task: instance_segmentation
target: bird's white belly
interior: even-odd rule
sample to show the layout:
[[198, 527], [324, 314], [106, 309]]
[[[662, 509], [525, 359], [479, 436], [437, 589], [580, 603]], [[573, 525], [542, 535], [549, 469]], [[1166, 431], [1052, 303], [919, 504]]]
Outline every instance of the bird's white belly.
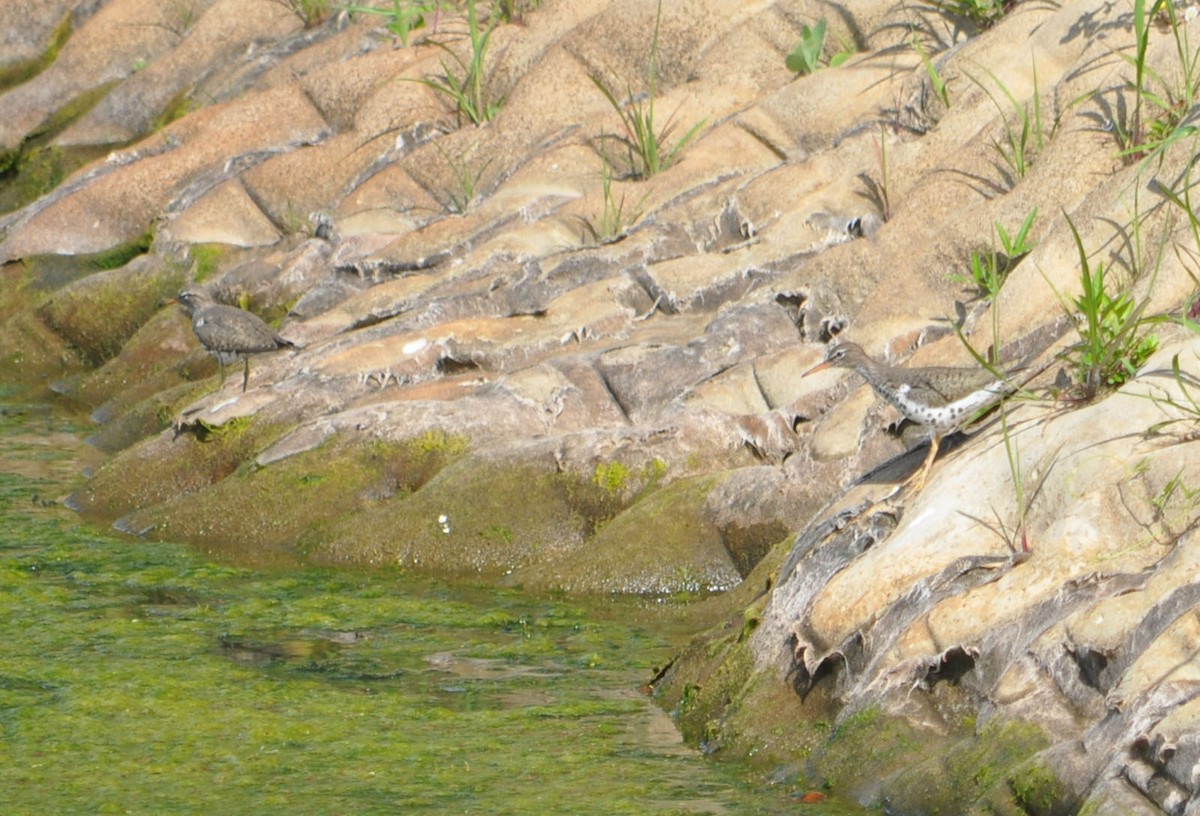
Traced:
[[910, 385], [901, 385], [896, 392], [892, 403], [908, 420], [930, 427], [939, 432], [945, 432], [957, 428], [970, 419], [976, 411], [995, 403], [1004, 396], [1006, 387], [1004, 381], [998, 380], [994, 383], [981, 388], [964, 397], [944, 405], [932, 406], [912, 400]]

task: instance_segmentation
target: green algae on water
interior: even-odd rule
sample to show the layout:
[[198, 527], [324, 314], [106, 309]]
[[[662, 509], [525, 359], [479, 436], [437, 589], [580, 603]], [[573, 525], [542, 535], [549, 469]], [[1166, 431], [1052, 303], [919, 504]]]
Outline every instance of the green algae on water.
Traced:
[[[672, 647], [647, 627], [654, 608], [627, 601], [607, 603], [603, 620], [560, 598], [534, 598], [511, 590], [451, 588], [392, 573], [325, 569], [261, 570], [211, 561], [181, 545], [99, 536], [43, 500], [66, 492], [64, 483], [42, 467], [37, 446], [9, 445], [22, 434], [61, 430], [52, 414], [24, 408], [0, 414], [0, 605], [7, 651], [0, 675], [0, 725], [4, 734], [0, 781], [7, 813], [470, 813], [721, 814], [806, 812], [792, 791], [742, 779], [737, 769], [706, 761], [681, 745], [670, 721], [639, 690]], [[825, 805], [807, 812], [836, 814]]]

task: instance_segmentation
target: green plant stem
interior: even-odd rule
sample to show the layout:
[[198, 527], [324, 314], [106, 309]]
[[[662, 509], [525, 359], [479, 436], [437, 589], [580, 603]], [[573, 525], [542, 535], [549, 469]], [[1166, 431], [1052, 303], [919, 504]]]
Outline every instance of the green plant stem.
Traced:
[[614, 92], [597, 73], [589, 77], [621, 119], [624, 135], [619, 137], [602, 137], [615, 139], [625, 144], [629, 152], [631, 167], [640, 178], [647, 179], [670, 166], [684, 147], [697, 135], [705, 120], [700, 120], [672, 145], [668, 146], [668, 141], [675, 125], [673, 115], [660, 132], [656, 130], [655, 121], [659, 50], [659, 35], [662, 8], [659, 0], [651, 48], [650, 63], [645, 85], [648, 90], [644, 100], [635, 96], [632, 87], [627, 85], [628, 102], [623, 104]]
[[477, 126], [491, 120], [499, 110], [504, 99], [490, 99], [487, 87], [486, 56], [495, 24], [491, 21], [485, 29], [480, 27], [475, 0], [466, 0], [469, 41], [471, 46], [470, 59], [464, 59], [445, 43], [435, 42], [429, 43], [442, 50], [451, 58], [457, 69], [445, 60], [441, 61], [443, 75], [435, 78], [414, 80], [449, 98], [455, 105], [456, 114], [460, 120], [465, 117]]
[[935, 94], [946, 108], [950, 108], [950, 99], [947, 87], [944, 81], [920, 40], [915, 33], [912, 39], [912, 46], [920, 58]]

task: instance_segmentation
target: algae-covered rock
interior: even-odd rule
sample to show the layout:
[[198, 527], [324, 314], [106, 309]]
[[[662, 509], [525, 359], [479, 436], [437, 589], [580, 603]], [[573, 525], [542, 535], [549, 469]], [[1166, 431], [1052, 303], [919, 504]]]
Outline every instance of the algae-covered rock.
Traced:
[[164, 301], [177, 293], [185, 278], [182, 270], [159, 259], [143, 256], [119, 268], [96, 273], [59, 289], [41, 309], [41, 314], [56, 332], [83, 353], [92, 365], [99, 365], [118, 354], [125, 344], [146, 321], [158, 311]]
[[380, 496], [360, 512], [332, 523], [319, 535], [309, 537], [308, 556], [317, 562], [392, 565], [415, 570], [493, 580], [530, 565], [557, 558], [583, 545], [585, 524], [579, 516], [571, 512], [563, 486], [555, 471], [538, 462], [483, 455], [462, 456], [462, 440], [428, 437], [412, 442], [415, 455], [450, 464], [390, 496]]
[[517, 582], [532, 587], [551, 587], [579, 593], [640, 593], [645, 594], [702, 593], [726, 590], [741, 580], [718, 530], [704, 514], [704, 501], [718, 480], [712, 476], [678, 480], [648, 495], [601, 526], [586, 547], [559, 558], [546, 561], [514, 577]]
[[[94, 476], [71, 497], [70, 504], [85, 516], [105, 520], [118, 518], [136, 510], [133, 518], [164, 502], [179, 500], [219, 482], [235, 472], [259, 450], [286, 432], [287, 428], [243, 417], [212, 428], [199, 423], [190, 433], [167, 431], [143, 441], [98, 469]], [[120, 526], [135, 532], [143, 532], [153, 528], [158, 522], [152, 514]]]
[[144, 529], [152, 526], [156, 538], [193, 540], [210, 551], [249, 560], [299, 559], [311, 547], [319, 547], [339, 525], [354, 524], [387, 498], [413, 490], [456, 453], [452, 443], [440, 448], [418, 442], [354, 444], [346, 440], [333, 439], [320, 447], [266, 467], [244, 467], [202, 489], [150, 507], [125, 519], [124, 524]]
[[[193, 385], [217, 372], [216, 360], [200, 347], [194, 337], [190, 322], [180, 308], [158, 311], [121, 347], [121, 351], [98, 368], [85, 372], [74, 387], [66, 392], [70, 397], [95, 410], [92, 418], [103, 424], [144, 401], [161, 394], [163, 403], [174, 405], [178, 399], [167, 394], [181, 385]], [[205, 390], [192, 387], [197, 397]], [[165, 418], [168, 422], [174, 418], [173, 414]], [[151, 434], [145, 432], [140, 439]]]

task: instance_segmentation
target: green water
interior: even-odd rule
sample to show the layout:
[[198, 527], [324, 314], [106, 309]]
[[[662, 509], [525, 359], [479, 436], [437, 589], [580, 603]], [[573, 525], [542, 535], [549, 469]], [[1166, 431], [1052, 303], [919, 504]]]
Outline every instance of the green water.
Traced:
[[640, 689], [681, 640], [680, 611], [629, 599], [593, 608], [506, 591], [450, 588], [400, 575], [322, 570], [266, 571], [213, 562], [183, 546], [111, 537], [84, 527], [54, 503], [79, 465], [73, 429], [42, 408], [0, 402], [0, 794], [5, 814], [133, 813], [310, 814], [665, 814], [836, 813], [831, 804], [800, 805], [797, 790], [767, 784], [758, 774], [704, 758], [681, 745], [670, 721]]

